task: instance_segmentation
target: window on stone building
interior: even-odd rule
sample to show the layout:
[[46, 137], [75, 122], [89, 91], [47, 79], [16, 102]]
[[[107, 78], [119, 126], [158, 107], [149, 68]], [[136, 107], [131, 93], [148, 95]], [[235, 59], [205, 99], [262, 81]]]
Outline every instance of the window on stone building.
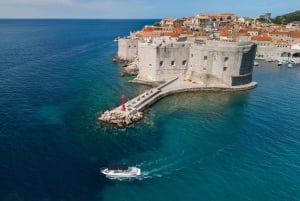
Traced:
[[207, 60], [207, 56], [204, 56], [204, 60]]
[[175, 60], [171, 61], [171, 66], [175, 66], [175, 61], [173, 61]]
[[225, 56], [224, 61], [227, 62], [229, 58], [227, 56], [226, 58]]
[[223, 71], [226, 71], [227, 69], [227, 67], [223, 67]]
[[163, 64], [163, 61], [160, 61], [160, 66], [164, 65]]
[[187, 62], [186, 60], [183, 60], [182, 63], [183, 66], [185, 66]]

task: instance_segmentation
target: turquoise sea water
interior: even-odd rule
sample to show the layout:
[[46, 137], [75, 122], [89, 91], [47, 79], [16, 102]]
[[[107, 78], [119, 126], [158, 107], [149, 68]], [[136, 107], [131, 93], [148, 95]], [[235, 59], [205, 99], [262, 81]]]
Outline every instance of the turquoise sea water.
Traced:
[[[0, 200], [9, 201], [93, 201], [104, 200], [115, 201], [204, 200], [217, 200], [296, 201], [300, 199], [300, 68], [277, 67], [275, 63], [260, 62], [260, 66], [254, 69], [254, 80], [258, 82], [258, 88], [249, 91], [232, 93], [203, 92], [178, 94], [166, 97], [148, 110], [142, 122], [124, 129], [118, 129], [97, 121], [97, 117], [100, 112], [120, 104], [122, 93], [131, 98], [149, 88], [127, 82], [132, 77], [121, 77], [121, 67], [111, 60], [117, 49], [117, 44], [112, 41], [116, 36], [125, 36], [147, 24], [153, 24], [156, 20], [0, 20]], [[109, 180], [98, 172], [102, 166], [121, 163], [139, 166], [144, 171], [140, 179], [127, 181]]]

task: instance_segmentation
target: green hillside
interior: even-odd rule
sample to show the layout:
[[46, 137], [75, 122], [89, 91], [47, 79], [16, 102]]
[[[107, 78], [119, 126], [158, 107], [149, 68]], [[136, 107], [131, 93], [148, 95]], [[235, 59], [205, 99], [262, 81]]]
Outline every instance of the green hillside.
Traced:
[[272, 19], [272, 22], [276, 24], [287, 24], [294, 21], [300, 21], [300, 10], [296, 11], [291, 13], [285, 14], [281, 16], [278, 16]]

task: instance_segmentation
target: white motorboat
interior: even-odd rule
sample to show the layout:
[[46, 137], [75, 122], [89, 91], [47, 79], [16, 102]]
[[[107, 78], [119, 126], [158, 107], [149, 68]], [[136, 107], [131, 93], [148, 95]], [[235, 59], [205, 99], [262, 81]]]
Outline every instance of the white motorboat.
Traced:
[[297, 65], [298, 63], [294, 60], [290, 60], [288, 64], [288, 68], [291, 68]]
[[135, 167], [129, 167], [126, 165], [115, 165], [117, 166], [112, 166], [104, 168], [101, 171], [101, 173], [105, 174], [107, 177], [118, 178], [129, 178], [136, 177], [141, 175], [141, 170], [139, 168]]

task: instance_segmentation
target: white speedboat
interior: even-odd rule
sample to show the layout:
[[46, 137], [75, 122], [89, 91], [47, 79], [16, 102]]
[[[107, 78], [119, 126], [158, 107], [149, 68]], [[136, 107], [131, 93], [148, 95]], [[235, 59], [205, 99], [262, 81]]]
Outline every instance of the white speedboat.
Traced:
[[141, 175], [141, 170], [139, 168], [135, 167], [129, 167], [126, 165], [115, 165], [117, 166], [112, 166], [104, 168], [101, 171], [101, 173], [105, 174], [107, 177], [118, 178], [129, 178], [136, 177]]

